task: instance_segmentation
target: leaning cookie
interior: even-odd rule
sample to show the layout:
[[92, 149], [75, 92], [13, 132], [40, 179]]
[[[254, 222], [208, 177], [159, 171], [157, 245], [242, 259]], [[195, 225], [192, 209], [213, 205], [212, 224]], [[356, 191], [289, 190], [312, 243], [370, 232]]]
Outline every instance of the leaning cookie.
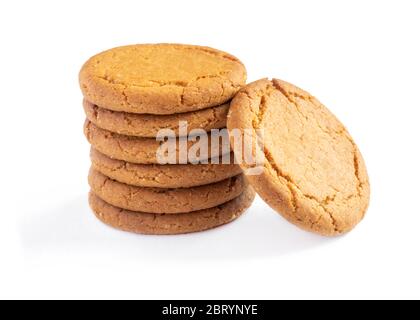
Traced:
[[222, 164], [222, 159], [218, 159], [220, 164], [206, 164], [168, 165], [149, 165], [135, 164], [110, 158], [92, 148], [91, 153], [91, 159], [93, 168], [111, 179], [130, 185], [141, 187], [162, 188], [188, 188], [211, 184], [222, 181], [241, 174], [242, 170], [239, 165], [234, 164], [233, 154], [231, 155], [230, 162], [226, 164]]
[[110, 110], [144, 114], [171, 114], [195, 111], [224, 104], [230, 100], [246, 82], [246, 71], [244, 65], [235, 57], [227, 53], [207, 47], [175, 44], [146, 44], [144, 45], [134, 45], [116, 48], [101, 53], [88, 60], [81, 70], [79, 78], [82, 92], [86, 99], [97, 105]]
[[243, 175], [236, 176], [213, 184], [191, 188], [166, 189], [158, 188], [144, 188], [127, 185], [108, 178], [92, 168], [89, 175], [89, 184], [92, 190], [100, 197], [107, 202], [115, 206], [129, 210], [146, 212], [160, 214], [175, 214], [196, 211], [214, 207], [229, 201], [237, 197], [245, 190], [248, 185]]
[[[152, 138], [148, 138], [132, 137], [118, 134], [99, 128], [90, 121], [86, 121], [84, 128], [85, 135], [90, 144], [97, 150], [111, 158], [138, 164], [167, 164], [161, 162], [158, 155], [162, 142]], [[218, 146], [212, 145], [210, 135], [206, 135], [207, 141], [205, 151], [202, 153], [196, 141], [187, 141], [185, 150], [179, 147], [179, 138], [175, 143], [176, 150], [168, 157], [169, 152], [163, 151], [162, 156], [164, 160], [168, 160], [170, 164], [182, 164], [185, 159], [185, 163], [194, 163], [206, 161], [211, 158], [230, 154], [231, 150], [229, 144], [229, 139], [226, 132], [223, 132], [226, 143], [222, 141]]]
[[[167, 129], [171, 130], [178, 136], [187, 135], [197, 130], [201, 130], [208, 132], [214, 129], [219, 129], [226, 128], [226, 122], [229, 109], [229, 103], [214, 107], [192, 112], [169, 115], [161, 115], [139, 114], [112, 111], [95, 105], [84, 99], [83, 105], [86, 115], [90, 121], [100, 128], [123, 135], [151, 138], [156, 138], [160, 130]], [[187, 123], [186, 133], [181, 132], [185, 129], [180, 128], [181, 123]]]
[[[264, 79], [248, 85], [233, 99], [228, 119], [228, 130], [239, 129], [255, 137], [263, 136], [264, 140], [252, 149], [254, 157], [264, 159], [262, 175], [249, 175], [248, 180], [260, 196], [273, 208], [290, 221], [304, 229], [328, 236], [337, 235], [350, 231], [363, 219], [369, 203], [370, 189], [366, 167], [359, 149], [346, 129], [334, 115], [315, 98], [308, 93], [284, 81]], [[240, 166], [247, 171], [254, 166], [243, 162]]]
[[255, 197], [255, 193], [252, 188], [248, 188], [238, 197], [222, 205], [204, 210], [174, 215], [161, 215], [126, 210], [118, 208], [107, 203], [91, 192], [89, 196], [89, 200], [90, 206], [98, 219], [110, 226], [120, 230], [136, 233], [151, 235], [170, 235], [191, 233], [208, 230], [232, 222], [243, 214], [251, 205]]

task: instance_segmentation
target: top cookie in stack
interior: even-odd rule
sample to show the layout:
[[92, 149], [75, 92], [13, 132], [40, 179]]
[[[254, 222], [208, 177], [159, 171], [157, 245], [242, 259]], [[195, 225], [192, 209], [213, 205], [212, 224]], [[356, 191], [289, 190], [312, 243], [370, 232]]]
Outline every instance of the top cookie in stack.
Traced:
[[80, 83], [82, 92], [87, 100], [96, 105], [110, 110], [141, 114], [169, 115], [200, 110], [221, 105], [229, 101], [246, 82], [246, 70], [242, 63], [236, 58], [226, 53], [211, 48], [186, 45], [161, 44], [157, 45], [138, 45], [122, 47], [110, 50], [93, 57], [84, 65], [80, 74]]
[[[231, 221], [241, 214], [251, 203], [255, 194], [241, 174], [240, 168], [233, 164], [207, 164], [210, 155], [219, 157], [231, 151], [228, 147], [215, 153], [210, 144], [207, 152], [194, 158], [204, 163], [196, 165], [180, 161], [181, 147], [175, 149], [177, 165], [162, 164], [157, 157], [157, 151], [162, 143], [155, 138], [162, 129], [171, 129], [178, 142], [185, 136], [197, 129], [205, 132], [226, 127], [230, 99], [246, 84], [246, 70], [242, 63], [231, 55], [211, 48], [187, 45], [160, 44], [156, 45], [138, 45], [115, 48], [92, 57], [83, 67], [80, 73], [80, 84], [84, 97], [84, 108], [88, 119], [85, 125], [85, 134], [92, 146], [92, 168], [89, 179], [92, 190], [90, 203], [96, 215], [103, 221], [120, 229], [147, 234], [173, 234], [205, 230]], [[188, 152], [194, 143], [187, 139], [185, 143]], [[185, 129], [181, 123], [188, 124]]]

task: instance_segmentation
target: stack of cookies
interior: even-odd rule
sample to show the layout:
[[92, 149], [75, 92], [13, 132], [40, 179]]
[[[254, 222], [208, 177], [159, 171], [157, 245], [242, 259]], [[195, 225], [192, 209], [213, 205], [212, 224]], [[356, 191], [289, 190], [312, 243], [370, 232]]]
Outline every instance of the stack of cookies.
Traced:
[[[145, 234], [176, 234], [202, 231], [228, 223], [242, 214], [252, 203], [255, 193], [247, 183], [239, 166], [235, 165], [229, 148], [222, 144], [214, 146], [209, 132], [226, 127], [229, 102], [246, 82], [246, 70], [238, 59], [226, 53], [206, 47], [166, 44], [154, 45], [138, 45], [116, 48], [92, 57], [83, 67], [80, 74], [80, 84], [85, 99], [83, 104], [87, 116], [85, 134], [92, 147], [91, 155], [92, 167], [89, 176], [91, 191], [89, 198], [91, 208], [100, 220], [118, 229]], [[197, 148], [198, 141], [205, 141], [209, 148]], [[162, 151], [162, 147], [170, 142], [176, 147]], [[174, 159], [169, 164], [163, 159]]]

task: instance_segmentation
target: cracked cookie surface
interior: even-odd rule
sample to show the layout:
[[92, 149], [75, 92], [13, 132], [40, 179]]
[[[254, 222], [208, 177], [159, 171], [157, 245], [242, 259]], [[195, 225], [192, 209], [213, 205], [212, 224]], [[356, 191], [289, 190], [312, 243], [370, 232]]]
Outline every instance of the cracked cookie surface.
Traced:
[[[98, 127], [88, 120], [85, 122], [84, 131], [85, 135], [90, 144], [97, 150], [111, 158], [138, 164], [159, 164], [159, 160], [157, 154], [162, 142], [152, 138], [145, 138], [122, 135], [105, 130]], [[208, 134], [208, 144], [207, 151], [204, 155], [197, 151], [194, 155], [193, 159], [187, 163], [204, 161], [217, 156], [222, 156], [231, 152], [229, 144], [229, 140], [226, 132], [224, 141], [220, 143], [219, 148], [214, 144], [212, 148], [211, 139]], [[174, 155], [178, 164], [182, 164], [180, 157], [185, 152], [180, 152], [179, 143], [177, 139], [177, 147]], [[189, 153], [197, 143], [196, 141], [188, 141], [186, 149]]]
[[167, 189], [161, 188], [145, 188], [132, 186], [115, 181], [93, 169], [91, 169], [89, 176], [89, 184], [93, 192], [103, 200], [112, 205], [129, 210], [160, 214], [174, 214], [201, 210], [217, 206], [229, 201], [237, 197], [245, 190], [248, 185], [243, 175], [236, 176], [213, 184], [190, 188]]
[[104, 155], [92, 148], [91, 155], [92, 165], [94, 169], [116, 181], [130, 185], [142, 187], [165, 188], [187, 188], [205, 185], [215, 183], [241, 174], [242, 170], [239, 165], [234, 164], [233, 153], [231, 156], [231, 164], [199, 164], [195, 165], [191, 164], [185, 165], [147, 165], [135, 164], [123, 161], [112, 159]]
[[[239, 92], [232, 102], [228, 120], [228, 129], [250, 129], [254, 136], [258, 135], [258, 128], [264, 131], [264, 146], [253, 147], [253, 155], [261, 155], [264, 159], [264, 169], [261, 175], [248, 177], [249, 182], [267, 203], [291, 222], [306, 230], [329, 236], [337, 235], [350, 231], [363, 219], [369, 203], [370, 187], [366, 167], [359, 149], [346, 129], [336, 117], [315, 98], [308, 93], [284, 81], [263, 79], [249, 85]], [[245, 163], [242, 169], [250, 169]]]
[[173, 130], [180, 137], [180, 122], [188, 122], [188, 134], [197, 129], [209, 132], [213, 129], [219, 129], [226, 128], [226, 122], [229, 109], [229, 103], [214, 107], [192, 112], [169, 115], [160, 115], [138, 114], [108, 110], [97, 106], [84, 99], [83, 105], [86, 115], [89, 120], [97, 126], [103, 129], [123, 135], [151, 138], [155, 138], [160, 130], [165, 129]]
[[190, 233], [208, 230], [232, 222], [243, 214], [251, 205], [255, 197], [255, 193], [251, 187], [247, 187], [245, 191], [238, 197], [226, 203], [216, 207], [198, 211], [173, 215], [160, 215], [141, 212], [136, 212], [118, 208], [107, 203], [91, 192], [89, 196], [89, 202], [92, 209], [97, 218], [109, 226], [125, 231], [143, 234], [154, 235], [170, 235]]
[[80, 86], [85, 97], [93, 103], [110, 110], [144, 114], [170, 114], [195, 111], [223, 104], [230, 100], [246, 82], [246, 70], [242, 63], [235, 57], [227, 53], [207, 47], [175, 44], [144, 44], [119, 47], [101, 53], [88, 60], [82, 68], [79, 76]]

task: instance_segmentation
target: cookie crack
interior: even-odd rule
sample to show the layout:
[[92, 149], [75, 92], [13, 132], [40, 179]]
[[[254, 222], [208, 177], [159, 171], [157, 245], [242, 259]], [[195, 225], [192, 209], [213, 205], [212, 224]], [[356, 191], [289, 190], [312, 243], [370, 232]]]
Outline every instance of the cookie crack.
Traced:
[[297, 192], [302, 196], [316, 203], [318, 207], [322, 209], [330, 217], [331, 223], [334, 228], [334, 232], [340, 232], [336, 219], [331, 211], [327, 207], [327, 205], [335, 200], [335, 195], [331, 197], [330, 196], [325, 199], [321, 201], [315, 197], [311, 195], [303, 193], [302, 191], [289, 175], [285, 173], [276, 165], [272, 156], [268, 150], [264, 149], [264, 153], [268, 163], [271, 168], [276, 172], [277, 178], [283, 178], [287, 183], [285, 184], [289, 190], [291, 196], [290, 203], [291, 204], [293, 213], [297, 213], [299, 208], [298, 203], [298, 196]]
[[[336, 194], [327, 197], [321, 201], [315, 197], [309, 194], [305, 194], [293, 180], [291, 176], [279, 168], [276, 164], [272, 155], [267, 148], [264, 147], [261, 151], [263, 152], [268, 163], [274, 172], [276, 172], [277, 178], [281, 178], [280, 177], [286, 181], [285, 185], [286, 185], [289, 191], [290, 195], [290, 204], [292, 208], [293, 213], [297, 212], [299, 208], [297, 199], [298, 197], [297, 192], [306, 198], [314, 202], [330, 217], [331, 223], [333, 227], [335, 232], [340, 232], [338, 225], [333, 213], [329, 209], [328, 211], [327, 205], [335, 200]], [[260, 129], [261, 122], [264, 116], [267, 109], [267, 98], [268, 94], [261, 91], [260, 96], [260, 103], [258, 111], [255, 115], [252, 125], [255, 133], [257, 129]], [[281, 92], [285, 95], [288, 100], [296, 106], [295, 102], [290, 100], [290, 97], [287, 97], [283, 92], [279, 90]], [[273, 81], [272, 84], [276, 90], [278, 88]], [[245, 93], [250, 99], [249, 94]]]
[[[316, 120], [316, 124], [320, 130], [335, 140], [337, 135], [344, 135], [353, 148], [353, 158], [354, 174], [357, 180], [357, 191], [358, 189], [357, 195], [353, 194], [344, 199], [347, 201], [356, 196], [361, 197], [361, 191], [363, 187], [363, 183], [360, 176], [357, 147], [355, 143], [348, 135], [345, 128], [343, 126], [338, 130], [332, 131], [320, 125], [321, 124]], [[294, 92], [289, 92], [282, 87], [274, 81], [272, 81], [273, 87], [283, 94], [290, 103], [294, 105], [297, 111], [308, 120], [309, 120], [308, 116], [304, 115], [301, 111], [296, 101], [292, 97], [301, 99], [307, 102], [316, 107], [318, 107], [317, 103], [315, 103], [313, 97], [309, 95], [304, 95]], [[332, 200], [329, 200], [330, 196], [320, 202], [327, 202], [327, 204], [335, 200], [336, 194], [332, 196]], [[333, 187], [333, 189], [337, 192]]]
[[92, 115], [94, 118], [95, 119], [98, 121], [99, 114], [99, 110], [98, 106], [94, 105], [92, 109]]
[[126, 165], [126, 163], [121, 164], [116, 167], [112, 167], [94, 160], [92, 160], [92, 162], [96, 167], [101, 168], [104, 170], [112, 172], [112, 173], [117, 172], [124, 169], [127, 170]]
[[203, 47], [187, 47], [183, 48], [177, 48], [175, 49], [182, 50], [188, 50], [192, 51], [196, 50], [201, 51], [207, 54], [225, 59], [236, 63], [242, 65], [240, 61], [232, 56], [225, 54], [217, 52], [215, 52], [209, 49], [207, 49]]
[[[200, 76], [193, 80], [189, 82], [179, 81], [168, 81], [148, 80], [148, 82], [157, 84], [159, 87], [172, 86], [182, 88], [182, 92], [179, 96], [179, 101], [180, 105], [185, 106], [192, 106], [186, 103], [186, 90], [189, 88], [199, 88], [193, 84], [201, 79], [212, 78], [218, 78], [223, 81], [219, 84], [222, 92], [219, 97], [224, 97], [226, 94], [226, 90], [225, 86], [227, 81], [230, 87], [235, 91], [239, 90], [242, 86], [240, 84], [236, 85], [232, 80], [225, 77], [220, 73], [216, 75], [212, 75]], [[122, 86], [121, 94], [123, 98], [125, 105], [129, 107], [133, 107], [129, 100], [127, 92], [128, 88], [132, 87], [137, 88], [153, 88], [158, 87], [152, 85], [129, 84], [119, 81], [108, 76], [104, 76], [96, 75], [95, 77], [112, 85], [118, 85]], [[206, 103], [211, 103], [213, 99], [210, 95], [208, 102]]]
[[[144, 84], [144, 85], [132, 83], [128, 84], [122, 81], [117, 80], [112, 78], [108, 76], [104, 76], [96, 75], [97, 78], [106, 82], [110, 84], [123, 86], [126, 91], [129, 87], [146, 88], [153, 88], [158, 87], [173, 86], [183, 88], [187, 88], [192, 86], [196, 82], [203, 79], [218, 79], [216, 78], [222, 79], [228, 81], [233, 88], [239, 88], [240, 86], [234, 85], [233, 81], [223, 76], [223, 72], [218, 74], [199, 76], [189, 82], [176, 80], [174, 81], [147, 80], [148, 84]], [[156, 85], [149, 85], [154, 84]]]
[[130, 104], [128, 96], [126, 92], [128, 88], [128, 86], [126, 85], [122, 86], [124, 87], [122, 91], [121, 90], [122, 97], [123, 95], [124, 102], [127, 106], [131, 106], [131, 104]]
[[332, 212], [329, 211], [326, 206], [327, 204], [335, 199], [335, 196], [331, 197], [327, 197], [327, 198], [321, 201], [315, 197], [311, 195], [303, 193], [302, 191], [289, 175], [285, 173], [275, 164], [273, 159], [270, 153], [266, 149], [264, 152], [267, 159], [270, 165], [274, 170], [279, 177], [281, 177], [287, 181], [287, 186], [290, 192], [291, 196], [291, 203], [293, 208], [293, 212], [296, 213], [298, 209], [297, 200], [298, 196], [297, 192], [302, 196], [313, 201], [314, 202], [327, 213], [328, 213], [336, 230], [334, 231], [339, 231], [337, 227], [336, 220]]
[[260, 125], [263, 120], [265, 114], [267, 110], [267, 100], [266, 95], [262, 95], [260, 99], [260, 103], [259, 107], [258, 112], [256, 115], [256, 117], [253, 121], [254, 129], [259, 128], [260, 128]]
[[354, 170], [354, 174], [358, 182], [358, 187], [357, 185], [358, 192], [358, 196], [361, 197], [362, 197], [362, 189], [364, 188], [364, 184], [360, 176], [359, 158], [358, 153], [358, 149], [356, 145], [351, 139], [347, 138], [353, 146], [353, 154]]
[[107, 164], [92, 160], [95, 166], [100, 170], [97, 171], [108, 171], [112, 173], [119, 172], [124, 170], [135, 176], [136, 179], [143, 181], [154, 182], [158, 182], [159, 178], [161, 175], [165, 175], [167, 177], [172, 179], [172, 177], [162, 172], [160, 172], [155, 176], [152, 177], [144, 175], [139, 174], [139, 172], [134, 169], [129, 168], [129, 163], [125, 162], [115, 167], [107, 165]]

